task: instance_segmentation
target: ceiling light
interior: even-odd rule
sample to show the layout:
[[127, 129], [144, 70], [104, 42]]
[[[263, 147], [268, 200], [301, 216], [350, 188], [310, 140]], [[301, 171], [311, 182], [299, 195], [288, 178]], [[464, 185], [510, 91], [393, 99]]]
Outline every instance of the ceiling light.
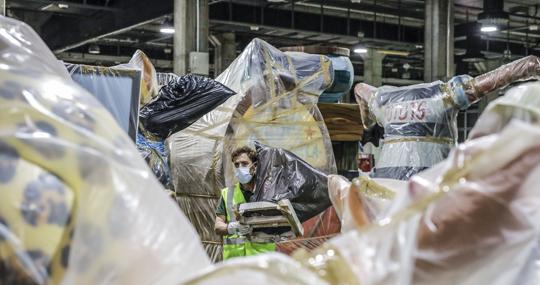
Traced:
[[497, 26], [492, 25], [488, 25], [486, 26], [482, 26], [480, 30], [482, 31], [480, 32], [484, 32], [486, 33], [498, 31], [498, 30]]
[[94, 44], [93, 44], [89, 46], [88, 51], [91, 54], [100, 54], [100, 47], [98, 45]]
[[357, 47], [359, 48], [354, 48], [354, 53], [360, 54], [364, 54], [368, 52], [367, 48], [363, 48]]
[[250, 30], [253, 31], [258, 31], [259, 30], [259, 26], [250, 26]]
[[537, 25], [531, 25], [530, 27], [529, 25], [529, 30], [532, 31], [537, 31], [539, 30], [539, 26]]
[[173, 34], [175, 33], [175, 29], [171, 26], [164, 26], [160, 28], [160, 32], [166, 34]]
[[68, 9], [69, 7], [69, 5], [64, 3], [58, 3], [57, 6], [59, 9]]

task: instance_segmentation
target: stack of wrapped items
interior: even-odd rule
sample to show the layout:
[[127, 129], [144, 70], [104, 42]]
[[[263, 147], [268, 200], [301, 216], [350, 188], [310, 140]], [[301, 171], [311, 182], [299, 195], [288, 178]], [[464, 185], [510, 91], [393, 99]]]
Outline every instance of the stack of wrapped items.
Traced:
[[[180, 284], [197, 270], [210, 264], [192, 226], [149, 171], [133, 143], [103, 106], [91, 95], [72, 81], [65, 69], [34, 31], [24, 24], [12, 19], [0, 17], [0, 142], [0, 284]], [[178, 268], [183, 268], [182, 273], [178, 274]]]
[[237, 94], [187, 128], [171, 136], [168, 144], [171, 149], [171, 160], [174, 182], [180, 204], [198, 230], [212, 258], [217, 261], [221, 252], [221, 238], [213, 232], [215, 209], [221, 190], [227, 185], [232, 185], [235, 181], [234, 173], [230, 155], [236, 147], [247, 145], [253, 146], [255, 140], [269, 146], [282, 148], [290, 151], [324, 173], [335, 173], [336, 169], [330, 139], [322, 117], [317, 107], [318, 96], [333, 83], [331, 61], [325, 56], [294, 52], [284, 53], [263, 41], [256, 38], [249, 44], [238, 58], [216, 80], [234, 90]]

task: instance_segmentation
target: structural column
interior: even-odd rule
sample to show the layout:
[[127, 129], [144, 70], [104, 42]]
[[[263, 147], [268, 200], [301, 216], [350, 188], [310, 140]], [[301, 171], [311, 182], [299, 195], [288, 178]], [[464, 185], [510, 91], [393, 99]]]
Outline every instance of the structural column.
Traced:
[[424, 81], [429, 82], [440, 80], [446, 80], [453, 76], [455, 71], [454, 64], [454, 0], [425, 0], [425, 24], [424, 53]]
[[6, 0], [0, 0], [0, 15], [5, 16], [6, 14]]
[[222, 45], [222, 65], [223, 69], [224, 69], [228, 68], [231, 63], [236, 59], [236, 40], [235, 33], [223, 33], [222, 35], [221, 33]]
[[375, 49], [369, 48], [366, 54], [363, 55], [364, 67], [364, 82], [368, 84], [373, 86], [378, 87], [382, 85], [382, 75], [383, 67], [382, 63], [385, 55], [378, 52]]
[[189, 73], [194, 73], [208, 75], [208, 39], [209, 29], [208, 0], [174, 0], [174, 26], [175, 30], [174, 39], [174, 72], [179, 75]]

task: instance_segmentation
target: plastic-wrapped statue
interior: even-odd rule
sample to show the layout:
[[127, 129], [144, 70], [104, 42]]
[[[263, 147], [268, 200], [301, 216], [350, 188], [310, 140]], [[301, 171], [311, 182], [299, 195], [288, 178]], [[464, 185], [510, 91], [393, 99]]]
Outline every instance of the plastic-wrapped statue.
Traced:
[[181, 207], [186, 210], [206, 244], [209, 252], [219, 252], [220, 238], [213, 233], [214, 210], [221, 190], [227, 185], [233, 185], [235, 178], [230, 156], [235, 148], [245, 145], [252, 145], [256, 141], [272, 147], [280, 147], [290, 151], [314, 167], [326, 173], [335, 173], [336, 169], [329, 134], [317, 105], [318, 96], [332, 84], [333, 78], [332, 64], [326, 56], [308, 54], [297, 52], [284, 53], [262, 40], [254, 39], [234, 62], [216, 79], [237, 93], [222, 104], [195, 122], [187, 128], [171, 136], [168, 141], [171, 152], [171, 162], [175, 186]]
[[379, 178], [389, 178], [403, 180], [407, 180], [413, 175], [443, 160], [457, 141], [457, 114], [460, 109], [465, 109], [488, 93], [520, 80], [524, 80], [540, 75], [540, 58], [529, 56], [506, 65], [486, 74], [474, 78], [464, 75], [455, 77], [446, 83], [440, 81], [398, 88], [385, 86], [377, 88], [361, 83], [354, 88], [357, 100], [360, 105], [365, 126], [369, 127], [376, 123], [384, 127], [385, 135], [380, 158], [376, 165], [373, 176]]

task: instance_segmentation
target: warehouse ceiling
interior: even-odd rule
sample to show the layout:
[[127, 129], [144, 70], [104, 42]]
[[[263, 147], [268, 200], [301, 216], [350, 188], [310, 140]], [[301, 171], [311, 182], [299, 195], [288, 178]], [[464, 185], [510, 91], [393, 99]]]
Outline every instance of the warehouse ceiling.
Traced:
[[[408, 63], [410, 79], [422, 79], [424, 26], [424, 0], [363, 0], [358, 3], [346, 0], [281, 1], [254, 0], [209, 0], [210, 34], [216, 34], [232, 31], [236, 33], [238, 52], [254, 37], [260, 37], [279, 47], [303, 44], [332, 43], [340, 46], [351, 47], [358, 44], [389, 51], [391, 55], [385, 58], [385, 76], [396, 76], [403, 73], [403, 65]], [[73, 0], [57, 1], [35, 0], [5, 0], [8, 15], [23, 20], [32, 26], [59, 57], [68, 61], [110, 64], [125, 62], [136, 49], [142, 49], [153, 58], [159, 69], [170, 70], [172, 57], [172, 36], [161, 34], [158, 29], [166, 21], [172, 19], [173, 1], [156, 0], [150, 1], [128, 0]], [[493, 33], [481, 35], [476, 46], [488, 57], [499, 57], [508, 49], [513, 56], [522, 56], [526, 54], [540, 54], [540, 11], [538, 0], [504, 0], [504, 10], [510, 13], [510, 22], [508, 27]], [[483, 11], [483, 0], [455, 0], [456, 63], [467, 48], [467, 23], [475, 22], [479, 13]], [[352, 57], [356, 70], [361, 74], [362, 59]], [[94, 48], [99, 47], [99, 54], [89, 54], [89, 48]]]

